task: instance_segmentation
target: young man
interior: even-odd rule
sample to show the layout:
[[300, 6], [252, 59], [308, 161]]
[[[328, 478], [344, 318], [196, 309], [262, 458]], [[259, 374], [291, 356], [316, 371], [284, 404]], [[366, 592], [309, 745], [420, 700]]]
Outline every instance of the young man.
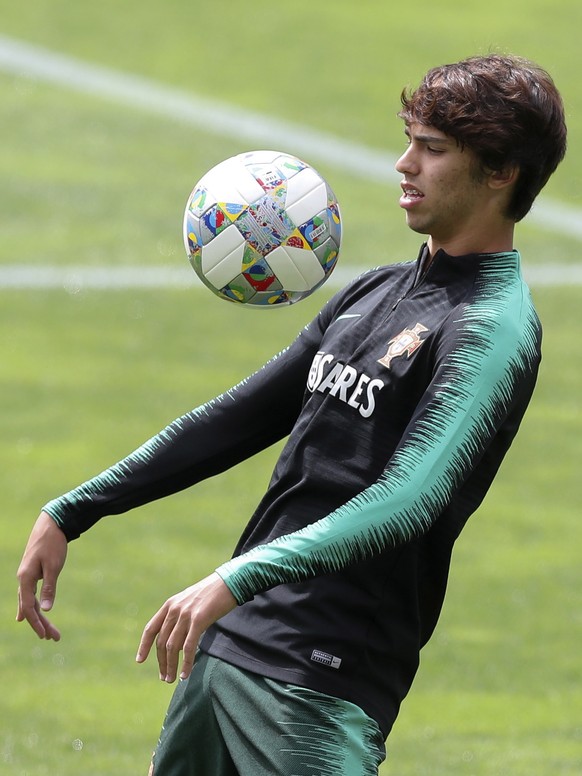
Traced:
[[[177, 491], [233, 465], [288, 435], [267, 492], [242, 535], [233, 557], [206, 578], [169, 599], [146, 625], [136, 660], [143, 662], [155, 642], [161, 679], [171, 682], [181, 675], [150, 770], [156, 776], [286, 776], [290, 774], [373, 775], [384, 758], [384, 743], [417, 670], [420, 650], [432, 634], [442, 606], [453, 543], [485, 495], [515, 435], [533, 391], [540, 357], [540, 327], [513, 246], [514, 229], [565, 154], [566, 134], [562, 102], [550, 77], [536, 65], [518, 58], [490, 55], [432, 69], [415, 92], [401, 96], [408, 147], [396, 165], [403, 178], [400, 203], [410, 229], [428, 236], [416, 261], [368, 271], [335, 296], [290, 347], [232, 390], [175, 421], [132, 454], [92, 480], [48, 504], [35, 525], [21, 563], [18, 620], [26, 619], [41, 638], [58, 639], [60, 634], [44, 614], [51, 608], [67, 545], [104, 515], [118, 513]], [[44, 580], [38, 601], [36, 585]]]

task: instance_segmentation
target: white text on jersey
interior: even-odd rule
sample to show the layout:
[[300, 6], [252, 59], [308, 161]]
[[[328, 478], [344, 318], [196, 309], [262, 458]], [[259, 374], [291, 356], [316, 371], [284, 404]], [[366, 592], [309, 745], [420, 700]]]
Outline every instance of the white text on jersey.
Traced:
[[364, 373], [360, 373], [353, 367], [335, 360], [335, 355], [319, 351], [314, 357], [307, 380], [307, 387], [312, 393], [316, 391], [334, 396], [359, 411], [360, 415], [365, 418], [370, 417], [375, 409], [375, 395], [385, 386], [381, 379], [373, 379]]

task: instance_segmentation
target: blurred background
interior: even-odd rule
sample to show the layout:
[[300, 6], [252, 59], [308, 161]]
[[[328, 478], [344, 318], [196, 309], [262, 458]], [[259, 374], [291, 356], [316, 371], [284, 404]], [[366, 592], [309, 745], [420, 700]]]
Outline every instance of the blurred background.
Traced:
[[[564, 97], [569, 127], [569, 153], [526, 221], [518, 227], [517, 242], [545, 330], [544, 366], [530, 412], [488, 499], [458, 541], [445, 612], [391, 737], [382, 776], [582, 774], [582, 701], [579, 654], [582, 626], [580, 551], [581, 351], [580, 299], [582, 230], [582, 93], [578, 72], [582, 8], [577, 0], [468, 3], [305, 2], [212, 4], [181, 0], [74, 3], [69, 0], [0, 1], [0, 206], [0, 314], [2, 322], [0, 437], [0, 491], [3, 496], [0, 593], [0, 719], [0, 774], [24, 776], [145, 774], [172, 689], [159, 683], [154, 663], [136, 667], [133, 660], [142, 627], [161, 603], [227, 558], [270, 476], [278, 448], [270, 449], [225, 475], [129, 515], [106, 519], [71, 546], [53, 615], [64, 636], [59, 644], [40, 642], [27, 626], [15, 623], [17, 567], [31, 526], [43, 504], [122, 457], [172, 419], [229, 387], [287, 344], [343, 279], [365, 267], [415, 258], [420, 238], [405, 228], [393, 164], [404, 146], [403, 126], [396, 116], [402, 87], [416, 85], [427, 68], [476, 53], [513, 52], [535, 60], [551, 72]], [[291, 308], [254, 312], [223, 303], [198, 286], [185, 258], [181, 232], [182, 211], [190, 190], [206, 169], [235, 152], [272, 147], [303, 157], [327, 177], [341, 203], [345, 238], [336, 277], [312, 297]]]

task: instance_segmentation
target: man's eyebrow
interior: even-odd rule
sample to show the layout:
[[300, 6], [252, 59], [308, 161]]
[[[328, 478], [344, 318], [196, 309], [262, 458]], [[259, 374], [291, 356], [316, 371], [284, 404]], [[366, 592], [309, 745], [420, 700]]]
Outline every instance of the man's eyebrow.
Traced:
[[404, 131], [406, 135], [410, 138], [425, 144], [434, 144], [436, 143], [444, 145], [449, 144], [452, 140], [448, 137], [439, 136], [435, 136], [428, 134], [418, 133], [414, 133], [414, 137], [407, 126]]

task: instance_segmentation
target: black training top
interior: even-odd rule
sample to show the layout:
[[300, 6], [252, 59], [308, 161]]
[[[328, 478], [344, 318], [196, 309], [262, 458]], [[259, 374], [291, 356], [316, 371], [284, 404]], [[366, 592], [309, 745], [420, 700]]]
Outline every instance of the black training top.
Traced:
[[208, 630], [200, 644], [204, 651], [259, 674], [344, 698], [362, 707], [387, 735], [416, 673], [420, 650], [434, 629], [443, 602], [452, 547], [468, 517], [480, 504], [517, 430], [532, 393], [540, 358], [541, 328], [521, 273], [518, 252], [451, 257], [440, 250], [424, 272], [425, 247], [416, 262], [392, 265], [367, 272], [333, 297], [290, 347], [231, 390], [178, 419], [121, 462], [45, 507], [71, 540], [105, 515], [119, 513], [182, 489], [231, 466], [288, 435], [266, 493], [243, 534], [232, 559], [217, 570], [241, 605]]

